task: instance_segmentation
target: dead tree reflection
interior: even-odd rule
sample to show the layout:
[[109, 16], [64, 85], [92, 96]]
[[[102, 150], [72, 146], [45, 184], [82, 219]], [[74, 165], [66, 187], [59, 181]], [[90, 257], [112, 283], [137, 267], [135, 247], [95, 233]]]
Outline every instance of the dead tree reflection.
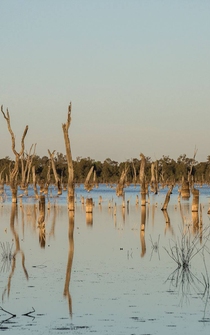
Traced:
[[39, 241], [41, 248], [45, 248], [46, 239], [45, 230], [45, 196], [43, 195], [40, 196], [39, 205], [39, 216], [38, 220], [39, 236]]
[[164, 210], [162, 211], [165, 219], [165, 228], [164, 232], [165, 236], [167, 231], [168, 231], [173, 235], [174, 235], [174, 231], [172, 226], [171, 225], [170, 218], [168, 213], [167, 210]]
[[72, 317], [72, 300], [70, 292], [70, 287], [69, 289], [70, 284], [71, 274], [72, 267], [74, 254], [74, 235], [73, 237], [74, 229], [74, 213], [73, 211], [69, 211], [68, 213], [69, 217], [69, 226], [68, 233], [69, 245], [68, 258], [66, 270], [66, 275], [64, 287], [63, 296], [67, 298], [68, 302], [70, 316]]
[[17, 215], [17, 207], [15, 203], [12, 203], [11, 207], [10, 226], [11, 231], [13, 236], [14, 236], [15, 246], [15, 250], [12, 256], [11, 267], [11, 271], [9, 275], [8, 280], [7, 286], [4, 291], [2, 297], [2, 301], [4, 300], [4, 296], [6, 293], [6, 291], [9, 298], [11, 287], [12, 278], [14, 274], [16, 266], [16, 258], [18, 254], [20, 254], [22, 259], [22, 265], [23, 271], [27, 280], [29, 279], [28, 273], [26, 268], [25, 265], [25, 255], [23, 251], [20, 246], [20, 242], [18, 233], [15, 228], [15, 218]]
[[146, 248], [145, 235], [145, 231], [146, 215], [146, 208], [145, 206], [141, 206], [141, 222], [140, 233], [141, 249], [141, 257], [145, 257], [144, 256], [146, 252]]

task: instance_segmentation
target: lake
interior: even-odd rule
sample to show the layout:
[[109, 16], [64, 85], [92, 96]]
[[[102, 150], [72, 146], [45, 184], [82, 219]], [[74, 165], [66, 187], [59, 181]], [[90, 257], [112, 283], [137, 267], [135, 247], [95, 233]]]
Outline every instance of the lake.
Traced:
[[[38, 201], [33, 198], [33, 190], [29, 188], [29, 197], [22, 196], [20, 189], [18, 205], [12, 206], [9, 187], [5, 185], [5, 193], [0, 202], [0, 226], [1, 258], [0, 287], [1, 293], [0, 330], [10, 334], [123, 334], [127, 335], [152, 334], [210, 334], [210, 301], [209, 296], [210, 250], [209, 233], [210, 217], [207, 213], [210, 205], [210, 186], [196, 186], [200, 191], [200, 209], [198, 213], [191, 213], [192, 195], [188, 200], [178, 199], [178, 186], [173, 189], [166, 213], [161, 210], [168, 188], [160, 189], [158, 195], [150, 194], [146, 206], [140, 205], [140, 187], [131, 185], [125, 189], [125, 208], [122, 199], [115, 196], [115, 187], [103, 184], [87, 193], [82, 185], [75, 187], [76, 199], [74, 216], [67, 208], [65, 191], [60, 197], [56, 197], [56, 190], [51, 186], [46, 205], [44, 226], [39, 224], [40, 215]], [[87, 213], [81, 197], [94, 199], [93, 213]], [[182, 263], [178, 269], [177, 257], [182, 260], [182, 253], [191, 252], [188, 266]], [[103, 199], [99, 205], [99, 196]], [[136, 203], [138, 195], [139, 203]]]

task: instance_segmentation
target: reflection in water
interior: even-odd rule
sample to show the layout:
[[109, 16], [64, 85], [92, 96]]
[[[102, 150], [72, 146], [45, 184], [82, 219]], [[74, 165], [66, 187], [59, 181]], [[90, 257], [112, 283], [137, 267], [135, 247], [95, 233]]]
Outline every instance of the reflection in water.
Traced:
[[[55, 237], [55, 228], [57, 213], [57, 208], [56, 206], [52, 207], [54, 208], [52, 221], [52, 225], [49, 233], [49, 236], [51, 236]], [[50, 208], [48, 211], [48, 214], [50, 214]]]
[[93, 213], [91, 212], [86, 212], [86, 223], [88, 226], [92, 226], [93, 224]]
[[158, 257], [160, 261], [159, 247], [160, 235], [159, 233], [158, 240], [158, 241], [153, 243], [153, 241], [151, 236], [150, 234], [150, 239], [152, 246], [152, 250], [150, 258], [151, 261], [153, 255], [153, 251], [154, 252], [158, 253]]
[[192, 216], [193, 232], [194, 234], [198, 233], [199, 229], [199, 217], [198, 212], [194, 211], [196, 212], [192, 212]]
[[189, 302], [189, 298], [192, 294], [192, 290], [197, 293], [198, 296], [202, 296], [204, 294], [204, 290], [205, 286], [204, 282], [192, 273], [192, 271], [188, 268], [178, 268], [170, 274], [166, 281], [170, 281], [170, 290], [172, 287], [177, 289], [177, 292], [181, 293], [181, 299], [180, 303], [182, 306], [184, 302]]
[[146, 206], [141, 206], [141, 225], [140, 234], [141, 248], [142, 252], [141, 250], [141, 257], [145, 257], [144, 256], [146, 252], [145, 234], [145, 230], [146, 214]]
[[66, 270], [66, 277], [65, 282], [63, 295], [68, 299], [69, 312], [71, 317], [72, 317], [72, 301], [70, 291], [70, 287], [69, 289], [70, 284], [71, 274], [73, 260], [74, 252], [74, 239], [73, 235], [74, 231], [74, 212], [70, 211], [68, 212], [69, 218], [69, 228], [68, 232], [69, 244], [68, 258]]
[[45, 248], [46, 237], [45, 234], [45, 196], [43, 195], [40, 196], [39, 205], [39, 216], [38, 220], [39, 236], [39, 241], [41, 248]]
[[165, 224], [166, 222], [164, 233], [166, 234], [167, 231], [171, 232], [172, 235], [174, 235], [173, 227], [172, 227], [170, 222], [170, 218], [168, 214], [167, 210], [163, 210], [162, 212], [163, 212], [165, 220]]
[[27, 280], [29, 279], [28, 273], [25, 266], [25, 257], [24, 253], [20, 247], [19, 235], [18, 234], [15, 228], [15, 218], [17, 215], [17, 205], [14, 203], [12, 203], [11, 207], [10, 226], [11, 231], [13, 236], [14, 236], [15, 246], [15, 250], [13, 256], [12, 254], [11, 267], [11, 271], [9, 275], [8, 280], [7, 286], [4, 291], [2, 297], [2, 302], [5, 294], [7, 290], [8, 297], [9, 297], [11, 286], [12, 278], [14, 274], [16, 266], [16, 258], [19, 253], [21, 254], [22, 260], [22, 265], [23, 271]]

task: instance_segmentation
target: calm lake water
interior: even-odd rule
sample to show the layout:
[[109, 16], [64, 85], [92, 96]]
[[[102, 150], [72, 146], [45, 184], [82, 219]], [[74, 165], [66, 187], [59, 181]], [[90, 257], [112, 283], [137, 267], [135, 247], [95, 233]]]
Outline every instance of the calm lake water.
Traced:
[[[145, 208], [136, 203], [136, 195], [140, 196], [140, 187], [129, 186], [125, 190], [125, 209], [122, 208], [122, 198], [116, 197], [114, 188], [102, 184], [87, 194], [82, 185], [76, 188], [76, 200], [74, 217], [68, 212], [66, 202], [66, 191], [58, 198], [54, 189], [50, 189], [50, 197], [46, 201], [45, 228], [38, 226], [39, 214], [38, 202], [31, 196], [23, 197], [15, 209], [12, 205], [9, 188], [5, 187], [6, 197], [1, 197], [0, 210], [0, 240], [1, 244], [0, 283], [1, 297], [0, 330], [10, 334], [126, 334], [183, 334], [210, 334], [210, 300], [209, 296], [210, 256], [210, 243], [208, 237], [210, 221], [207, 212], [210, 205], [210, 188], [206, 186], [199, 188], [201, 209], [197, 214], [191, 212], [192, 196], [187, 200], [178, 199], [178, 186], [173, 189], [167, 212], [160, 211], [168, 189], [160, 189], [158, 195], [151, 194]], [[190, 240], [189, 249], [196, 253], [188, 268], [177, 269], [177, 264], [169, 255], [175, 245], [181, 250], [181, 241], [186, 244]], [[81, 201], [81, 196], [93, 198], [94, 203], [93, 214], [86, 214], [85, 206]], [[99, 206], [99, 196], [102, 196], [102, 202]]]

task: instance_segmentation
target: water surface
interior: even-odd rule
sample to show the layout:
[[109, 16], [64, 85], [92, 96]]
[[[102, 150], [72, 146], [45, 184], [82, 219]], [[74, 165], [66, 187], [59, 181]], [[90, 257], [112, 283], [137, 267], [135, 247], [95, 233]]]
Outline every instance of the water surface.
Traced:
[[[161, 189], [158, 195], [151, 194], [145, 208], [136, 203], [136, 195], [140, 196], [139, 187], [131, 186], [125, 189], [125, 208], [122, 208], [122, 198], [116, 197], [114, 188], [102, 184], [87, 194], [82, 185], [76, 188], [75, 216], [67, 211], [65, 191], [60, 198], [56, 197], [56, 190], [51, 188], [49, 197], [46, 201], [45, 228], [38, 225], [40, 215], [38, 203], [33, 197], [31, 189], [28, 197], [22, 197], [15, 210], [11, 203], [9, 188], [5, 189], [7, 196], [1, 204], [0, 211], [0, 225], [1, 259], [0, 288], [1, 292], [0, 329], [9, 334], [87, 334], [91, 333], [102, 334], [180, 334], [210, 333], [209, 279], [210, 247], [208, 239], [209, 216], [208, 215], [210, 189], [207, 185], [200, 188], [200, 199], [201, 209], [197, 214], [191, 212], [192, 198], [186, 200], [178, 199], [178, 187], [173, 189], [167, 212], [160, 211], [168, 189]], [[176, 243], [180, 243], [184, 231], [192, 240], [197, 236], [195, 250], [201, 249], [192, 260], [188, 271], [177, 270], [177, 264], [167, 254]], [[93, 214], [86, 214], [85, 206], [81, 201], [81, 196], [93, 198], [94, 203]], [[99, 206], [99, 196], [102, 196], [102, 202]]]

